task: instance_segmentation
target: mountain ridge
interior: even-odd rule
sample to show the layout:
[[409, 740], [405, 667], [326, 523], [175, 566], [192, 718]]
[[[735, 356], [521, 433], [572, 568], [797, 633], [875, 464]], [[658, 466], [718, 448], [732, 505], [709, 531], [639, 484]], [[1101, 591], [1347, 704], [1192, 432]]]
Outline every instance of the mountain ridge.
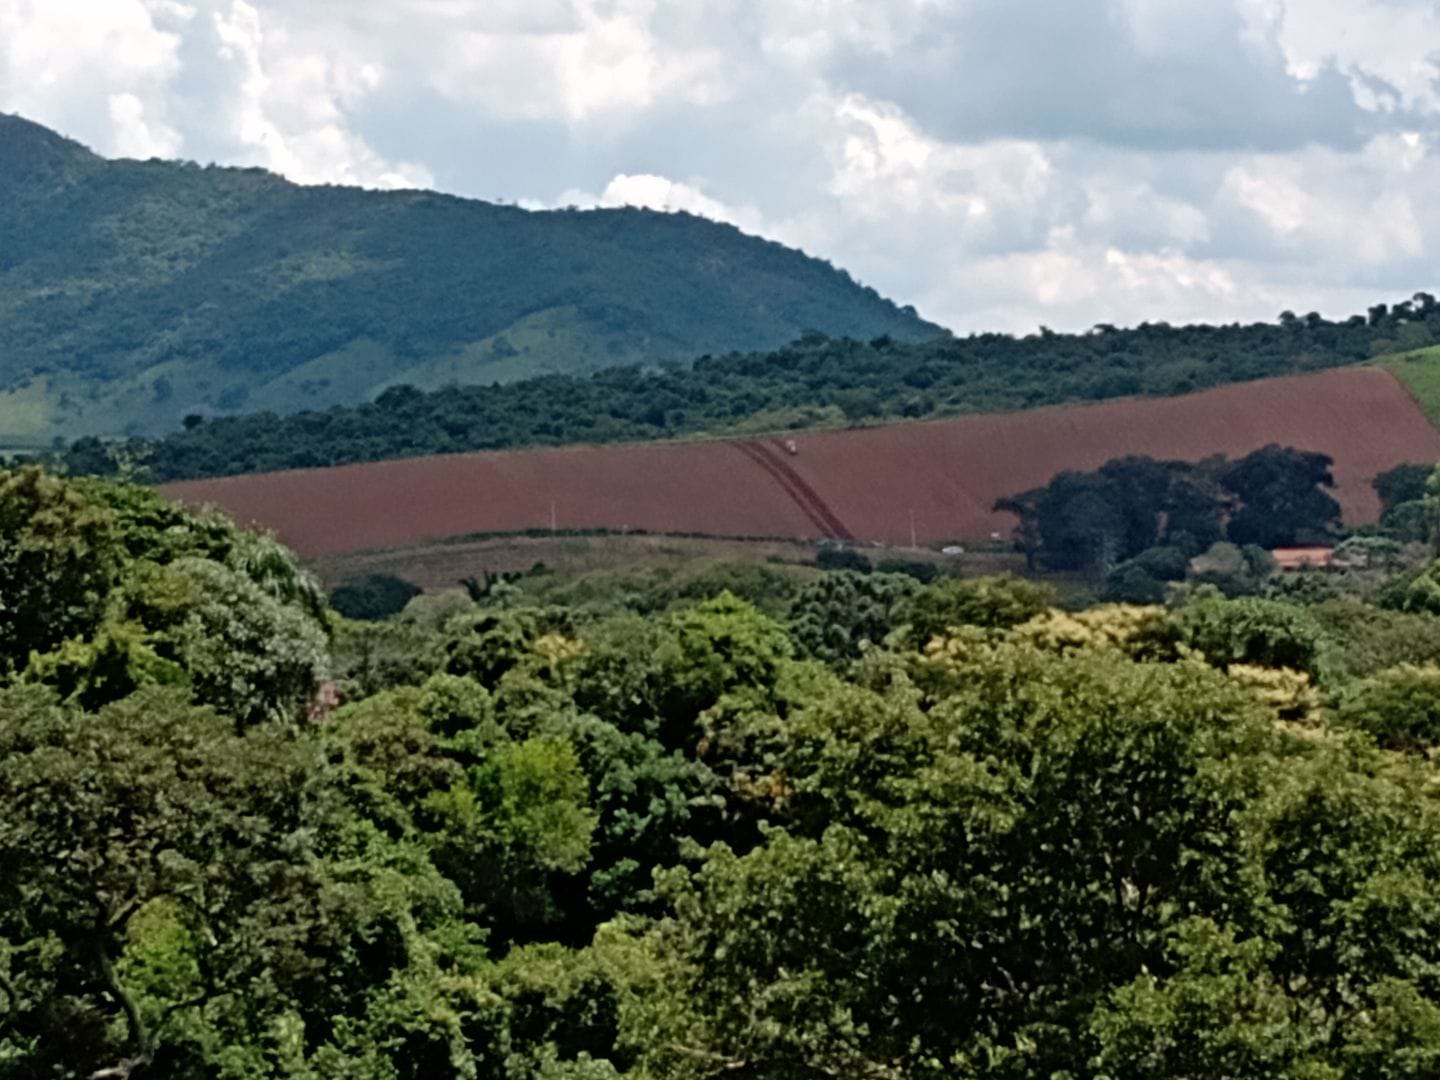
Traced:
[[830, 335], [920, 341], [947, 333], [820, 259], [695, 215], [632, 208], [534, 211], [439, 193], [299, 185], [260, 169], [104, 158], [32, 121], [0, 115], [0, 249], [0, 443], [37, 445], [55, 436], [155, 433], [176, 428], [185, 416], [269, 410], [281, 413], [366, 401], [395, 382], [431, 388], [454, 383], [487, 383], [549, 373], [583, 374], [624, 363], [686, 362], [701, 354], [774, 349], [815, 328]]

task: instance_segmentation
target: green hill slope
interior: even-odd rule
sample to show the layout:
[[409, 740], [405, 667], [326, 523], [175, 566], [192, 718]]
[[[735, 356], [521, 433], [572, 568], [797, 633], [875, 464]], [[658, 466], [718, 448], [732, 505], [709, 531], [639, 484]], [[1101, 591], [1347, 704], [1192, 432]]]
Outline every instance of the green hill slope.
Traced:
[[1440, 428], [1440, 346], [1430, 346], [1420, 349], [1382, 356], [1376, 362], [1397, 377], [1415, 399], [1432, 423]]
[[157, 432], [176, 427], [185, 414], [311, 408], [364, 401], [396, 382], [424, 388], [596, 370], [609, 366], [778, 347], [810, 328], [860, 338], [928, 339], [944, 332], [818, 259], [695, 216], [632, 209], [536, 212], [428, 193], [297, 186], [261, 170], [101, 159], [78, 144], [16, 116], [0, 118], [0, 446], [35, 444], [55, 436]]

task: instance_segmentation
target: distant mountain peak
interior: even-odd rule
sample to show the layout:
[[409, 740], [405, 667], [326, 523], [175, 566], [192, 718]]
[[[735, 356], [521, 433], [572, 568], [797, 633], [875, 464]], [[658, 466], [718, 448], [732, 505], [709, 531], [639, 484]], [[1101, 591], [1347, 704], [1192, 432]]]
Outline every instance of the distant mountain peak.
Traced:
[[42, 125], [16, 115], [0, 113], [0, 185], [66, 177], [78, 167], [97, 165], [103, 160], [80, 143], [64, 136]]

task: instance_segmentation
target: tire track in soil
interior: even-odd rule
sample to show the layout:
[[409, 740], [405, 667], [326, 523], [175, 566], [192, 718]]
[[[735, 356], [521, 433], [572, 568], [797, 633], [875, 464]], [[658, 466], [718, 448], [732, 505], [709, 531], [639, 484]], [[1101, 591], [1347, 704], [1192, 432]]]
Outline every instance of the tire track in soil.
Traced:
[[806, 516], [827, 538], [854, 541], [854, 535], [840, 520], [812, 487], [768, 444], [756, 442], [737, 442], [732, 444], [769, 474], [791, 498]]
[[771, 459], [779, 471], [788, 478], [829, 527], [835, 539], [854, 541], [855, 537], [813, 487], [793, 468], [780, 451], [775, 448], [781, 445], [777, 442], [771, 444], [757, 443], [756, 447], [764, 455]]
[[764, 471], [782, 490], [821, 534], [828, 536], [829, 528], [821, 516], [805, 501], [803, 497], [787, 480], [783, 473], [775, 468], [767, 457], [751, 444], [736, 442], [731, 445]]

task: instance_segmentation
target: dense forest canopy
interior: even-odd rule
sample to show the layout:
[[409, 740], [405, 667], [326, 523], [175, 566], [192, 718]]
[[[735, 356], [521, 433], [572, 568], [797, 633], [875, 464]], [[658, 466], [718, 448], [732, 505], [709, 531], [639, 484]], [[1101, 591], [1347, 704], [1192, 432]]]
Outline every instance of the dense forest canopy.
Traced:
[[156, 433], [178, 427], [184, 415], [270, 408], [279, 411], [364, 401], [394, 382], [434, 388], [451, 382], [492, 382], [544, 372], [586, 372], [614, 364], [691, 358], [703, 352], [775, 348], [813, 327], [839, 335], [924, 340], [943, 332], [821, 260], [698, 217], [633, 209], [540, 212], [418, 191], [384, 193], [347, 188], [299, 186], [259, 169], [206, 168], [179, 162], [106, 161], [36, 124], [0, 116], [0, 446], [47, 444], [53, 435]]
[[1440, 1066], [1440, 667], [1440, 563], [1432, 561], [1440, 486], [1398, 474], [1386, 482], [1395, 507], [1418, 501], [1432, 525], [1399, 571], [1257, 579], [1247, 595], [1181, 588], [1164, 604], [1064, 610], [1035, 582], [719, 565], [684, 583], [497, 578], [414, 599], [390, 621], [354, 624], [337, 615], [283, 548], [124, 484], [58, 478], [34, 468], [0, 473], [0, 971], [0, 1077], [491, 1078], [498, 1080], [1139, 1077], [1369, 1078], [1432, 1075]]
[[1176, 327], [1149, 323], [1128, 330], [1102, 326], [1084, 334], [982, 335], [909, 344], [883, 337], [864, 342], [810, 334], [774, 352], [703, 356], [692, 365], [625, 366], [582, 377], [551, 375], [504, 385], [447, 387], [427, 393], [411, 386], [393, 386], [369, 404], [282, 416], [269, 412], [207, 420], [193, 415], [182, 430], [160, 439], [108, 444], [88, 438], [71, 447], [68, 464], [74, 471], [113, 471], [122, 463], [157, 481], [349, 463], [430, 454], [584, 442], [639, 441], [699, 434], [736, 434], [1013, 409], [1139, 394], [1170, 395], [1245, 380], [1324, 369], [1440, 339], [1440, 305], [1427, 293], [1338, 322], [1286, 314], [1275, 324]]

